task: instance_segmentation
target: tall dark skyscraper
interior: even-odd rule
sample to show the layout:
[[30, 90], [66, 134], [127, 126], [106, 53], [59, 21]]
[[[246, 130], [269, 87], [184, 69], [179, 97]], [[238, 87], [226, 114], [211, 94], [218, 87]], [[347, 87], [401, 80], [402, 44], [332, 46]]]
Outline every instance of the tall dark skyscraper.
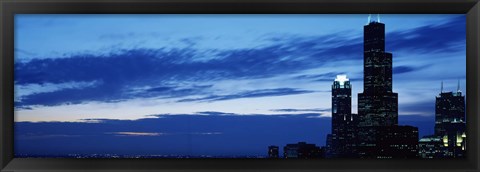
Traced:
[[447, 151], [445, 157], [463, 157], [466, 147], [466, 133], [465, 126], [466, 128], [465, 111], [465, 100], [463, 95], [458, 86], [457, 91], [455, 92], [443, 92], [443, 82], [442, 85], [442, 90], [440, 94], [436, 97], [435, 110], [435, 135], [443, 139], [445, 147]]
[[346, 75], [337, 75], [337, 76], [333, 83], [332, 88], [332, 121], [331, 142], [329, 146], [328, 144], [329, 149], [327, 152], [328, 156], [333, 157], [349, 157], [353, 156], [354, 149], [355, 145], [355, 130], [357, 119], [351, 112], [351, 93], [352, 87], [349, 80]]
[[364, 88], [363, 93], [358, 93], [358, 114], [359, 120], [356, 128], [358, 132], [356, 149], [359, 157], [366, 158], [416, 158], [418, 153], [418, 128], [409, 126], [398, 126], [398, 94], [392, 91], [392, 54], [385, 51], [385, 24], [378, 21], [370, 21], [364, 28]]
[[377, 21], [372, 21], [364, 26], [364, 88], [363, 93], [358, 93], [358, 104], [359, 126], [392, 126], [398, 124], [398, 95], [392, 91], [392, 54], [385, 51], [385, 25]]

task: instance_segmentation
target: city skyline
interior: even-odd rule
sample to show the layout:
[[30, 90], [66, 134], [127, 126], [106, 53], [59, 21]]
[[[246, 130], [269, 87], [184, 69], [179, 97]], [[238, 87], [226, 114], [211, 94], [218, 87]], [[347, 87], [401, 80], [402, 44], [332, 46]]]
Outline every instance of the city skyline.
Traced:
[[[15, 120], [19, 126], [52, 125], [95, 125], [119, 122], [131, 123], [169, 119], [199, 116], [207, 118], [229, 118], [247, 121], [254, 118], [262, 118], [264, 123], [275, 118], [306, 118], [298, 121], [322, 123], [331, 119], [330, 86], [336, 75], [343, 74], [350, 76], [352, 85], [352, 113], [357, 113], [357, 95], [363, 88], [363, 74], [362, 35], [356, 30], [365, 24], [365, 19], [350, 28], [342, 24], [330, 24], [344, 18], [349, 21], [366, 15], [315, 15], [291, 16], [257, 15], [267, 23], [256, 27], [261, 30], [253, 30], [249, 22], [255, 23], [258, 19], [250, 15], [227, 15], [219, 19], [204, 14], [194, 18], [187, 15], [162, 16], [155, 18], [148, 14], [143, 24], [162, 19], [168, 21], [175, 19], [170, 29], [178, 28], [178, 34], [187, 34], [173, 38], [161, 38], [162, 34], [142, 28], [140, 32], [130, 32], [120, 29], [120, 33], [100, 34], [95, 44], [103, 43], [100, 49], [92, 49], [78, 41], [86, 38], [71, 39], [59, 47], [66, 52], [44, 51], [29, 51], [32, 46], [43, 41], [56, 40], [57, 34], [45, 40], [24, 41], [29, 33], [48, 33], [54, 30], [67, 30], [95, 23], [93, 29], [84, 33], [98, 34], [118, 26], [100, 25], [100, 21], [130, 20], [141, 16], [103, 16], [96, 18], [72, 16], [21, 15], [16, 18], [19, 28], [16, 36], [15, 79]], [[382, 15], [382, 21], [388, 23], [386, 51], [393, 52], [393, 91], [398, 93], [398, 108], [399, 124], [409, 120], [408, 124], [419, 122], [411, 119], [431, 119], [434, 113], [435, 97], [440, 89], [440, 81], [456, 84], [450, 86], [446, 85], [445, 90], [456, 87], [457, 80], [465, 91], [465, 19], [463, 15], [409, 15], [402, 17], [394, 15]], [[149, 132], [147, 127], [102, 132], [103, 135], [123, 137], [159, 137], [175, 135], [182, 135], [189, 139], [193, 135], [223, 137], [228, 129], [219, 128], [201, 131], [192, 131], [190, 127], [181, 132]], [[193, 19], [200, 29], [199, 20], [207, 24], [227, 22], [222, 32], [216, 33], [203, 29], [183, 31], [186, 23], [192, 24]], [[25, 22], [40, 17], [46, 19], [33, 23], [45, 26], [37, 30], [26, 28]], [[243, 23], [246, 27], [239, 29], [232, 29], [230, 37], [223, 35], [229, 23]], [[302, 135], [294, 142], [301, 141], [313, 142], [318, 145], [324, 145], [323, 140]], [[69, 138], [73, 135], [61, 133], [54, 134], [44, 131], [45, 138]], [[420, 136], [430, 134], [430, 124], [420, 124]], [[36, 135], [22, 133], [19, 140], [42, 140]], [[286, 29], [272, 29], [289, 23], [302, 24]], [[458, 66], [439, 75], [438, 70], [451, 65]], [[321, 24], [316, 34], [314, 25], [308, 20], [314, 20]], [[241, 31], [245, 36], [241, 39], [231, 37]], [[244, 124], [248, 125], [261, 124], [254, 120]], [[447, 33], [458, 37], [440, 37]], [[329, 129], [327, 125], [321, 124], [321, 130]], [[155, 40], [167, 40], [164, 45]], [[185, 121], [176, 121], [180, 125], [185, 125]], [[121, 45], [125, 41], [132, 45]], [[79, 44], [75, 49], [70, 46]], [[211, 126], [217, 123], [207, 122]], [[111, 45], [113, 41], [119, 45]], [[306, 20], [300, 22], [294, 19]], [[194, 34], [204, 35], [199, 37]]]
[[351, 114], [351, 86], [348, 80], [344, 76], [338, 75], [332, 86], [332, 134], [327, 135], [327, 143], [325, 157], [330, 158], [378, 158], [382, 159], [387, 158], [418, 158], [418, 127], [406, 125], [400, 125], [398, 122], [398, 93], [393, 92], [392, 86], [393, 82], [393, 54], [386, 51], [385, 24], [380, 22], [379, 15], [376, 20], [371, 20], [369, 15], [369, 23], [364, 26], [364, 60], [363, 64], [364, 72], [364, 87], [363, 92], [358, 93], [358, 114]]

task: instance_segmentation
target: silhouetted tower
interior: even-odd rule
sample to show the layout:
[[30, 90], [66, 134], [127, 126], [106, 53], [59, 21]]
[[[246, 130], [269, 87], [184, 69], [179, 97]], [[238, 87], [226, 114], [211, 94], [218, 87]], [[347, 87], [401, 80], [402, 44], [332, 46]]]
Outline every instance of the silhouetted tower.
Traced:
[[355, 130], [357, 119], [351, 112], [351, 93], [352, 87], [349, 80], [346, 75], [337, 75], [337, 76], [333, 83], [332, 88], [332, 124], [331, 145], [329, 145], [328, 156], [333, 157], [349, 157], [353, 156], [354, 149], [355, 143], [355, 136], [356, 130]]
[[377, 21], [369, 21], [369, 23], [364, 26], [364, 88], [363, 93], [358, 93], [358, 104], [359, 126], [392, 126], [398, 124], [398, 97], [397, 93], [392, 92], [392, 54], [388, 52], [385, 52], [385, 25]]
[[447, 151], [444, 155], [446, 157], [463, 157], [466, 149], [466, 134], [465, 129], [466, 125], [465, 114], [465, 102], [464, 97], [460, 89], [460, 85], [458, 82], [457, 91], [455, 92], [443, 92], [443, 81], [442, 84], [442, 90], [440, 94], [436, 97], [435, 110], [435, 135], [441, 138]]
[[358, 93], [358, 115], [359, 119], [357, 127], [357, 148], [358, 156], [365, 158], [417, 158], [418, 136], [418, 128], [410, 126], [398, 126], [398, 94], [392, 91], [392, 54], [385, 51], [385, 25], [379, 21], [379, 16], [377, 16], [377, 21], [371, 21], [369, 16], [369, 23], [364, 26], [364, 84], [363, 93]]

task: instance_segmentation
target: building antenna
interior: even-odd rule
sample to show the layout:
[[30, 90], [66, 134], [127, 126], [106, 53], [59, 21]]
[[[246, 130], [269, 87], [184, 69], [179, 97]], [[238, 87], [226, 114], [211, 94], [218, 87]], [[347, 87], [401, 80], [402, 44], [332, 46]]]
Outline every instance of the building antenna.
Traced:
[[460, 80], [458, 80], [457, 88], [457, 92], [461, 92], [460, 87]]
[[443, 93], [443, 81], [441, 81], [441, 93]]
[[380, 22], [380, 16], [381, 15], [377, 14], [377, 20], [379, 24]]

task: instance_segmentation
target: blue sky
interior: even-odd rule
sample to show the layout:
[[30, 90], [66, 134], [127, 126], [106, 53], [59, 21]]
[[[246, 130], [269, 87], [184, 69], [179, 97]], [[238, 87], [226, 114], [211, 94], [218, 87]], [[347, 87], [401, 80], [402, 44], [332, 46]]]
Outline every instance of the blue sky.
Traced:
[[[42, 122], [59, 124], [63, 122], [88, 125], [119, 120], [133, 123], [149, 119], [153, 120], [169, 115], [214, 115], [251, 118], [262, 115], [296, 117], [301, 116], [311, 120], [329, 120], [331, 103], [330, 96], [331, 84], [337, 74], [347, 74], [353, 86], [352, 112], [357, 112], [357, 94], [363, 91], [363, 27], [367, 22], [368, 14], [350, 15], [27, 15], [15, 15], [15, 121], [40, 126]], [[465, 94], [465, 15], [380, 15], [381, 21], [386, 24], [386, 50], [393, 53], [393, 90], [399, 94], [399, 109], [400, 121], [416, 116], [433, 120], [435, 96], [440, 92], [440, 82], [444, 81], [444, 91], [455, 91], [459, 79], [461, 89]], [[124, 130], [115, 132], [153, 136], [161, 131], [156, 131], [151, 135], [136, 131], [134, 127], [130, 131]], [[214, 132], [222, 133], [228, 129], [217, 128]], [[431, 124], [425, 124], [421, 130], [427, 131]], [[45, 131], [44, 135], [52, 135]]]

